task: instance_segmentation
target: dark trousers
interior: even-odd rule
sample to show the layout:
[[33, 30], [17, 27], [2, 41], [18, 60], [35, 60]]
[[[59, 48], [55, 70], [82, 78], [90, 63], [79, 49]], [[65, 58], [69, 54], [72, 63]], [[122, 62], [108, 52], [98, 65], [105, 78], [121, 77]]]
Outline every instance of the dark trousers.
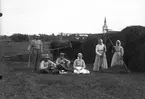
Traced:
[[61, 70], [68, 71], [73, 71], [69, 69], [63, 65], [59, 64], [58, 66], [57, 64], [57, 70]]
[[38, 71], [41, 73], [43, 73], [44, 74], [49, 72], [44, 69], [42, 69]]
[[59, 71], [57, 69], [53, 69], [49, 68], [50, 69], [42, 69], [38, 71], [43, 74], [50, 73], [55, 74], [59, 74]]

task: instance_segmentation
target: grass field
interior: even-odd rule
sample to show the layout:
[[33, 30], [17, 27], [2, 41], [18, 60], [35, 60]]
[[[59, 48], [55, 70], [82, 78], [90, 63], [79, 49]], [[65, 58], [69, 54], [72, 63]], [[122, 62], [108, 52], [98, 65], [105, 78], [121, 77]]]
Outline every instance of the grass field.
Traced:
[[[9, 56], [18, 55], [27, 54], [28, 53], [27, 49], [29, 44], [29, 42], [16, 42], [12, 43], [7, 43], [3, 44], [3, 50], [4, 56]], [[49, 50], [49, 46], [50, 42], [45, 42], [44, 41], [43, 46], [44, 53], [47, 53]], [[0, 50], [1, 52], [1, 48]]]
[[145, 97], [145, 75], [143, 74], [125, 74], [105, 73], [92, 73], [88, 75], [76, 75], [72, 74], [62, 75], [42, 74], [34, 73], [31, 72], [32, 68], [28, 68], [26, 63], [9, 63], [5, 64], [1, 63], [0, 66], [0, 72], [2, 76], [3, 74], [3, 78], [4, 79], [0, 80], [0, 99], [144, 99]]

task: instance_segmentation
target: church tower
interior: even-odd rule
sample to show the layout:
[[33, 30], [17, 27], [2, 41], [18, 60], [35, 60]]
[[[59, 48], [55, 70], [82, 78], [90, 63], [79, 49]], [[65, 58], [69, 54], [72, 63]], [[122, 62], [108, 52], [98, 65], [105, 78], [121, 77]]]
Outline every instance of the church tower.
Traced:
[[105, 33], [108, 31], [108, 26], [107, 25], [106, 18], [105, 16], [104, 23], [103, 27], [102, 32]]

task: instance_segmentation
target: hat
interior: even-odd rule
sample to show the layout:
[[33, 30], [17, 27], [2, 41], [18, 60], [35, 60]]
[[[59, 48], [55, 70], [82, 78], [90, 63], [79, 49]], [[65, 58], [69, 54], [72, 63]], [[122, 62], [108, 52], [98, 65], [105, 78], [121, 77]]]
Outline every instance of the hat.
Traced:
[[39, 35], [35, 34], [34, 37], [35, 39], [41, 37]]
[[47, 54], [43, 57], [46, 59], [50, 58], [48, 54]]
[[78, 56], [82, 56], [82, 53], [78, 53]]
[[60, 56], [64, 56], [65, 54], [64, 53], [60, 53]]

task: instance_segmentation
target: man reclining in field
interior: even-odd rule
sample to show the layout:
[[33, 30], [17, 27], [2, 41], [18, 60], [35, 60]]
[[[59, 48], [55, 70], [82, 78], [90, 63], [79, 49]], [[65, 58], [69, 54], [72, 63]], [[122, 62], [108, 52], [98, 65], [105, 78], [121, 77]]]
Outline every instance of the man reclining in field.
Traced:
[[56, 64], [50, 60], [50, 58], [48, 54], [45, 54], [47, 55], [43, 58], [45, 59], [41, 61], [39, 69], [40, 73], [46, 73], [50, 72], [54, 74], [57, 73], [56, 68]]
[[57, 57], [56, 64], [57, 68], [60, 72], [67, 71], [73, 71], [69, 69], [70, 65], [70, 61], [65, 58], [64, 57], [65, 54], [64, 53], [60, 53], [60, 57], [58, 59]]

